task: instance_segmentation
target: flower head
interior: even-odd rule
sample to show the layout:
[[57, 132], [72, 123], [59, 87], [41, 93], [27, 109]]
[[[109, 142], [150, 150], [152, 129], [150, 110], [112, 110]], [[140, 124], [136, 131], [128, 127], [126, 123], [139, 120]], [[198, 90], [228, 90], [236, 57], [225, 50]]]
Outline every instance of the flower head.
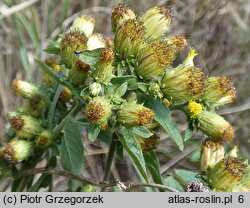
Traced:
[[119, 28], [123, 23], [129, 19], [134, 19], [136, 16], [132, 10], [126, 5], [123, 3], [119, 3], [119, 5], [115, 8], [114, 9], [111, 16], [111, 23], [113, 32], [115, 32], [117, 28]]
[[194, 101], [189, 101], [187, 109], [188, 109], [188, 115], [191, 116], [189, 117], [193, 119], [196, 118], [201, 114], [202, 110], [202, 106], [201, 104]]
[[112, 49], [108, 48], [104, 48], [103, 50], [102, 48], [101, 54], [99, 59], [95, 65], [95, 69], [92, 74], [92, 77], [98, 82], [106, 84], [109, 83], [112, 77], [113, 72], [113, 68], [112, 64], [114, 59], [114, 55], [115, 55]]
[[173, 9], [169, 6], [162, 4], [164, 5], [159, 5], [150, 9], [142, 16], [142, 20], [143, 24], [146, 29], [145, 38], [149, 40], [150, 41], [155, 40], [163, 36], [170, 28], [172, 20], [173, 14]]
[[206, 186], [201, 182], [197, 180], [192, 180], [194, 181], [191, 181], [188, 185], [185, 190], [187, 192], [211, 192], [210, 188]]
[[207, 135], [211, 137], [222, 141], [228, 143], [232, 141], [234, 137], [234, 129], [224, 118], [217, 114], [209, 111], [203, 110], [199, 117], [198, 118], [198, 129], [200, 130]]
[[8, 143], [3, 146], [0, 150], [0, 157], [1, 157], [11, 163], [17, 163], [27, 159], [32, 155], [34, 150], [34, 146], [32, 142], [24, 140], [18, 139], [13, 139]]
[[42, 131], [41, 121], [34, 118], [30, 116], [26, 115], [22, 115], [15, 112], [9, 112], [7, 116], [7, 118], [11, 125], [16, 131], [17, 135], [24, 138], [30, 138], [34, 136], [39, 135]]
[[98, 33], [96, 33], [92, 34], [88, 39], [87, 44], [87, 49], [89, 50], [93, 50], [99, 48], [105, 48], [106, 44], [105, 40], [102, 34]]
[[61, 51], [62, 61], [66, 66], [66, 67], [70, 69], [71, 68], [73, 63], [77, 60], [77, 58], [74, 53], [74, 51], [79, 50], [83, 50], [87, 49], [87, 38], [84, 33], [83, 33], [79, 30], [73, 30], [69, 32], [66, 32], [62, 38], [61, 43]]
[[69, 72], [69, 75], [68, 75], [70, 82], [76, 85], [83, 85], [86, 80], [88, 77], [88, 73], [90, 69], [90, 66], [84, 62], [79, 59], [78, 59], [73, 62], [73, 65]]
[[225, 104], [230, 103], [231, 103], [234, 101], [236, 94], [236, 92], [232, 82], [228, 77], [224, 76], [220, 76], [216, 77], [214, 76], [208, 78], [205, 83], [205, 89], [202, 99], [205, 103], [218, 107]]
[[147, 124], [151, 123], [153, 119], [154, 113], [151, 109], [144, 107], [143, 105], [137, 104], [124, 103], [121, 107], [117, 114], [117, 118], [119, 123], [123, 124], [125, 126], [138, 126], [142, 125], [144, 126]]
[[111, 105], [109, 100], [103, 97], [102, 97], [98, 96], [100, 97], [95, 97], [87, 104], [84, 112], [89, 121], [96, 124], [102, 125], [107, 123], [112, 113], [112, 105]]
[[244, 175], [246, 171], [246, 166], [243, 162], [243, 161], [237, 158], [233, 157], [225, 157], [220, 161], [207, 173], [208, 181], [207, 181], [210, 186], [211, 187], [216, 191], [230, 191], [239, 184], [239, 183], [243, 178]]
[[162, 85], [161, 87], [164, 95], [171, 100], [178, 103], [186, 102], [190, 100], [195, 100], [201, 96], [204, 90], [204, 78], [205, 78], [204, 74], [202, 70], [193, 66], [180, 66], [171, 70], [166, 70], [164, 76], [162, 80]]
[[95, 20], [92, 16], [88, 15], [83, 15], [79, 17], [78, 17], [74, 20], [72, 25], [69, 30], [72, 31], [78, 30], [85, 34], [88, 38], [93, 32], [95, 24]]
[[15, 93], [23, 97], [23, 98], [32, 99], [35, 97], [39, 96], [40, 92], [39, 88], [32, 84], [28, 82], [16, 79], [12, 81], [12, 88]]
[[52, 144], [53, 136], [52, 132], [50, 131], [46, 130], [42, 132], [41, 133], [35, 141], [35, 145], [38, 149], [39, 148], [43, 149], [48, 147]]
[[140, 19], [136, 18], [134, 19], [129, 19], [120, 26], [117, 30], [115, 34], [114, 43], [114, 48], [117, 53], [124, 59], [130, 58], [132, 55], [133, 57], [137, 56], [143, 45], [144, 41], [144, 28]]
[[67, 87], [63, 87], [63, 88], [59, 97], [59, 99], [62, 103], [66, 103], [70, 102], [71, 98], [72, 98], [72, 94], [71, 90]]
[[213, 139], [209, 138], [205, 140], [201, 147], [201, 160], [200, 158], [201, 164], [201, 171], [204, 172], [214, 167], [220, 160], [224, 158], [225, 151], [223, 142]]
[[149, 44], [145, 45], [141, 51], [137, 59], [138, 61], [138, 65], [135, 69], [135, 72], [144, 79], [149, 80], [153, 78], [157, 78], [163, 71], [166, 67], [170, 65], [173, 60], [174, 60], [177, 53], [186, 46], [187, 42], [185, 38], [182, 36], [176, 36], [171, 38], [161, 39], [154, 41]]
[[[59, 63], [59, 59], [55, 58], [56, 57], [52, 57], [50, 58], [49, 58], [45, 60], [45, 64], [49, 67], [56, 73], [60, 72], [62, 69], [62, 68]], [[49, 84], [53, 82], [54, 81], [47, 73], [43, 72], [44, 79], [47, 84]]]

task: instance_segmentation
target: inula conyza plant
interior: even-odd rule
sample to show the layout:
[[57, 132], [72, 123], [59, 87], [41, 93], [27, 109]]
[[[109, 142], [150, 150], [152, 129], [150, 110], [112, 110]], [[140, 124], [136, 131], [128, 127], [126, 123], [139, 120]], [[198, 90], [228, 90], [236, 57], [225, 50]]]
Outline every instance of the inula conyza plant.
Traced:
[[[111, 17], [111, 27], [114, 34], [113, 39], [94, 32], [95, 20], [92, 16], [84, 15], [76, 18], [68, 29], [61, 34], [57, 41], [51, 42], [51, 46], [45, 50], [49, 55], [46, 60], [36, 60], [37, 64], [43, 73], [43, 81], [41, 85], [20, 80], [13, 80], [12, 85], [13, 92], [25, 100], [25, 104], [8, 113], [7, 118], [10, 125], [5, 144], [0, 149], [0, 164], [1, 178], [13, 177], [12, 191], [38, 191], [41, 187], [53, 190], [52, 174], [62, 175], [69, 178], [68, 190], [74, 191], [79, 190], [87, 191], [104, 190], [108, 187], [114, 191], [128, 190], [133, 182], [113, 180], [110, 176], [112, 164], [118, 156], [121, 160], [125, 151], [131, 159], [136, 170], [133, 174], [138, 175], [142, 186], [150, 186], [152, 191], [162, 190], [211, 191], [250, 191], [250, 167], [239, 155], [236, 147], [232, 145], [235, 135], [235, 131], [232, 125], [216, 112], [221, 106], [233, 102], [236, 95], [234, 86], [229, 77], [221, 76], [209, 76], [198, 66], [194, 65], [194, 58], [197, 54], [194, 48], [190, 47], [188, 41], [182, 34], [174, 36], [166, 36], [166, 32], [170, 31], [174, 13], [172, 8], [167, 5], [158, 5], [139, 16], [124, 4], [119, 4], [113, 11]], [[167, 170], [160, 171], [160, 164], [155, 151], [161, 143], [158, 132], [160, 128], [176, 146], [176, 154], [183, 150], [188, 143], [193, 131], [199, 131], [204, 135], [205, 141], [201, 141], [200, 156], [200, 173], [193, 173], [193, 178], [187, 180], [189, 174], [183, 170], [176, 170], [174, 174], [170, 171], [166, 177]], [[109, 150], [106, 163], [98, 168], [103, 168], [103, 178], [98, 181], [82, 176], [82, 171], [84, 167], [84, 158], [83, 135], [92, 142], [99, 140], [109, 145]], [[171, 110], [180, 110], [186, 114], [186, 127], [185, 134], [181, 133], [174, 119], [171, 115]], [[180, 52], [187, 54], [178, 66], [175, 61]], [[42, 174], [38, 179], [33, 176], [38, 173]]]

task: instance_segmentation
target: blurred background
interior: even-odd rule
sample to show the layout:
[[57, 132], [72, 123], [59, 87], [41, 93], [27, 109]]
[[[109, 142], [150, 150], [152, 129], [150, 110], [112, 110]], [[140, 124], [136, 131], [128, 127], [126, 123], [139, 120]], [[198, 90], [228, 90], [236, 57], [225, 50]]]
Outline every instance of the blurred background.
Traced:
[[[210, 75], [226, 75], [231, 77], [234, 82], [237, 92], [237, 98], [234, 104], [225, 106], [218, 112], [231, 122], [236, 130], [235, 144], [239, 145], [243, 156], [250, 159], [250, 44], [250, 0], [168, 0], [159, 1], [155, 0], [135, 1], [130, 0], [124, 1], [110, 0], [0, 0], [0, 143], [4, 138], [8, 125], [4, 116], [21, 102], [13, 93], [11, 89], [11, 81], [15, 78], [27, 80], [37, 83], [41, 82], [40, 72], [34, 61], [35, 56], [43, 59], [47, 56], [43, 51], [48, 45], [50, 40], [54, 40], [69, 26], [76, 16], [83, 14], [90, 14], [94, 16], [97, 22], [95, 31], [112, 37], [110, 25], [110, 17], [112, 10], [118, 3], [123, 2], [139, 14], [158, 4], [167, 3], [175, 7], [175, 17], [170, 35], [181, 34], [187, 37], [191, 45], [195, 48], [199, 54], [195, 61], [198, 66], [202, 68]], [[103, 163], [102, 155], [107, 153], [107, 146], [100, 144], [92, 146], [85, 140], [86, 167], [93, 178], [101, 178], [102, 170], [98, 165]], [[190, 153], [192, 149], [179, 155], [175, 148], [166, 149], [169, 145], [169, 140], [162, 138], [158, 152], [161, 164], [168, 167], [172, 160], [180, 160]], [[113, 178], [126, 178], [119, 169], [119, 165], [125, 168], [124, 164], [120, 162], [113, 169]], [[177, 165], [196, 170], [198, 167], [184, 160]], [[178, 114], [176, 118], [181, 123], [183, 116]], [[132, 167], [127, 165], [126, 167], [130, 172]]]

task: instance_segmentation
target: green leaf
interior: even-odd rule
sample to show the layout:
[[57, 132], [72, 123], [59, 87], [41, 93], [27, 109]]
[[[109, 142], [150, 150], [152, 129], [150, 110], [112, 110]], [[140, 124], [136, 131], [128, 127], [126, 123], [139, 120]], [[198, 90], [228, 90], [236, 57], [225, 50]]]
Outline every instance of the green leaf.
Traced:
[[178, 148], [182, 151], [184, 148], [183, 140], [182, 139], [181, 135], [178, 129], [175, 121], [171, 117], [171, 113], [167, 106], [160, 101], [159, 99], [155, 99], [151, 96], [146, 100], [145, 105], [152, 109], [155, 113], [154, 118], [164, 129], [168, 134], [173, 141], [177, 144]]
[[127, 68], [125, 65], [124, 67], [122, 63], [118, 63], [120, 64], [117, 66], [117, 73], [118, 77], [120, 77], [124, 75], [127, 70]]
[[184, 141], [187, 141], [192, 138], [193, 134], [193, 130], [191, 126], [189, 125], [185, 131], [184, 136]]
[[131, 128], [132, 130], [135, 134], [144, 138], [148, 138], [152, 136], [154, 134], [151, 132], [146, 128], [142, 126], [138, 126], [140, 127], [135, 127]]
[[180, 183], [172, 176], [169, 176], [163, 181], [164, 185], [165, 185], [181, 192], [184, 192], [184, 190]]
[[174, 171], [174, 176], [182, 185], [186, 186], [192, 181], [198, 178], [196, 178], [196, 177], [198, 173], [192, 171], [180, 169], [178, 169]]
[[52, 175], [47, 174], [43, 174], [36, 182], [35, 184], [31, 186], [28, 190], [28, 192], [35, 192], [39, 191], [39, 189], [43, 187], [45, 188], [49, 186], [52, 181]]
[[119, 160], [123, 160], [124, 158], [123, 150], [123, 146], [121, 142], [119, 141], [117, 141], [116, 144], [116, 155]]
[[89, 125], [88, 132], [88, 139], [93, 142], [94, 141], [96, 140], [101, 129], [99, 125], [93, 124], [92, 123]]
[[138, 170], [146, 181], [148, 181], [147, 177], [145, 161], [143, 155], [142, 151], [138, 142], [135, 137], [134, 133], [130, 130], [125, 128], [126, 127], [121, 127], [121, 132], [122, 130], [123, 137], [119, 137], [120, 142], [124, 145], [123, 146], [126, 150], [132, 159], [134, 163]]
[[50, 54], [60, 54], [61, 51], [59, 47], [49, 47], [45, 49], [44, 50], [44, 51]]
[[99, 48], [98, 49], [92, 50], [76, 51], [75, 52], [75, 53], [81, 61], [83, 61], [87, 64], [91, 66], [94, 66], [98, 60], [100, 56], [101, 50], [103, 49]]
[[128, 84], [126, 81], [125, 83], [124, 83], [115, 89], [113, 94], [115, 94], [112, 96], [117, 96], [121, 97], [125, 94], [127, 90]]
[[144, 152], [144, 158], [147, 166], [152, 176], [154, 183], [161, 184], [163, 184], [160, 171], [160, 167], [158, 159], [154, 151], [147, 151], [149, 152]]
[[83, 164], [83, 146], [81, 138], [80, 133], [79, 127], [75, 124], [69, 121], [65, 125], [63, 130], [64, 134], [64, 136], [62, 140], [61, 155], [61, 163], [64, 170], [71, 172], [75, 174], [80, 174]]

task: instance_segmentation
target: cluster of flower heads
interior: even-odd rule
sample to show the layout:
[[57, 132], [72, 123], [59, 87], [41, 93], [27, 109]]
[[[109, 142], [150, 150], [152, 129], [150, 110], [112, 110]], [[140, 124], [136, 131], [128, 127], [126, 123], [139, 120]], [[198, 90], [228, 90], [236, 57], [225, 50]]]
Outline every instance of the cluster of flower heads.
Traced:
[[[224, 144], [232, 142], [234, 135], [234, 128], [221, 116], [214, 112], [220, 107], [235, 100], [235, 89], [230, 78], [223, 76], [217, 76], [207, 77], [201, 68], [194, 66], [193, 58], [197, 55], [194, 49], [189, 46], [186, 38], [181, 35], [165, 37], [166, 31], [170, 30], [173, 16], [173, 9], [166, 5], [159, 5], [150, 9], [140, 17], [124, 4], [120, 4], [112, 11], [111, 22], [114, 35], [113, 40], [98, 33], [93, 33], [95, 24], [94, 17], [84, 15], [75, 19], [72, 25], [57, 42], [60, 44], [60, 55], [48, 59], [44, 62], [57, 75], [62, 73], [70, 83], [82, 90], [81, 96], [86, 102], [83, 107], [83, 117], [93, 124], [99, 125], [103, 130], [118, 124], [127, 127], [143, 126], [152, 132], [160, 125], [153, 119], [155, 111], [137, 102], [136, 93], [139, 89], [128, 91], [121, 94], [114, 92], [108, 93], [113, 77], [132, 75], [140, 82], [145, 84], [146, 88], [143, 92], [159, 98], [170, 107], [181, 106], [193, 127], [198, 129], [208, 136], [209, 140], [204, 143], [201, 156], [202, 171], [206, 176], [210, 187], [216, 190], [231, 190], [239, 185], [239, 181], [243, 184], [247, 184], [249, 180], [246, 165], [234, 155], [225, 156], [224, 149]], [[12, 85], [15, 92], [27, 100], [27, 107], [23, 110], [16, 111], [8, 114], [8, 119], [11, 125], [15, 130], [17, 136], [0, 150], [0, 156], [13, 163], [20, 162], [31, 156], [34, 150], [34, 143], [36, 148], [46, 148], [52, 143], [53, 132], [45, 129], [40, 117], [47, 109], [39, 88], [27, 82], [14, 80]], [[158, 136], [154, 135], [149, 138], [137, 137], [143, 151], [155, 149], [159, 142]], [[77, 56], [76, 52], [87, 50], [91, 51], [99, 49], [99, 56], [96, 61], [91, 64], [86, 63]], [[63, 103], [73, 103], [71, 90], [65, 86], [60, 93], [59, 101]], [[176, 67], [172, 67], [172, 63], [180, 51], [189, 47], [189, 52], [184, 62]], [[44, 79], [47, 86], [55, 81], [45, 73]], [[123, 71], [118, 70], [122, 65]]]

